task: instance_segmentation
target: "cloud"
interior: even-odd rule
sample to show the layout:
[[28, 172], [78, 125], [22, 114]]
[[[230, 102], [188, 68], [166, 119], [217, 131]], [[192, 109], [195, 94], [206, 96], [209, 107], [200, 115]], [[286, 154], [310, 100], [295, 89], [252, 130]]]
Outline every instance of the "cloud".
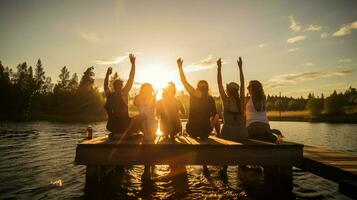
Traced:
[[298, 48], [292, 48], [288, 49], [289, 52], [293, 52], [298, 50]]
[[93, 60], [94, 63], [98, 65], [110, 65], [122, 63], [126, 59], [129, 57], [126, 55], [124, 56], [119, 56], [112, 58], [114, 59], [108, 60]]
[[322, 38], [327, 38], [328, 37], [328, 33], [321, 33], [320, 36]]
[[322, 78], [324, 78], [336, 76], [344, 76], [353, 72], [354, 72], [354, 70], [348, 69], [336, 69], [338, 70], [330, 71], [322, 71], [306, 72], [300, 73], [284, 74], [276, 76], [266, 82], [267, 88], [273, 89], [272, 88], [280, 87], [290, 83], [294, 83], [317, 79]]
[[305, 40], [307, 37], [308, 36], [300, 35], [298, 36], [297, 36], [287, 39], [287, 42], [290, 43], [295, 43], [296, 42]]
[[[185, 71], [190, 72], [200, 71], [210, 69], [216, 66], [217, 58], [215, 58], [211, 55], [210, 55], [204, 59], [201, 60], [197, 62], [185, 66]], [[230, 62], [227, 60], [222, 59], [222, 64], [227, 64]]]
[[340, 59], [339, 62], [346, 63], [352, 62], [352, 59], [346, 58], [344, 59]]
[[290, 25], [289, 27], [292, 31], [297, 32], [299, 32], [301, 30], [301, 26], [299, 25], [298, 24], [293, 17], [294, 16], [289, 16]]
[[357, 29], [357, 19], [355, 22], [347, 24], [343, 24], [340, 28], [339, 30], [334, 33], [333, 34], [334, 37], [339, 37], [344, 36], [350, 34], [352, 30]]
[[101, 41], [100, 39], [95, 32], [88, 32], [81, 30], [79, 30], [78, 33], [81, 38], [89, 42], [91, 42], [96, 43]]
[[258, 45], [259, 48], [263, 48], [267, 46], [267, 44], [262, 44]]
[[304, 31], [314, 31], [312, 32], [316, 31], [320, 31], [322, 27], [317, 25], [311, 25]]
[[310, 62], [307, 62], [302, 65], [306, 66], [314, 66], [314, 64]]

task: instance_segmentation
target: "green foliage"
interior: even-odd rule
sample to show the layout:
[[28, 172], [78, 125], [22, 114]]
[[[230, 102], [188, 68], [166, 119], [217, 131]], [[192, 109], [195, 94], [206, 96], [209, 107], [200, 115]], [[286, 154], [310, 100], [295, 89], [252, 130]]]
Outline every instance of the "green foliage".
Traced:
[[8, 119], [14, 116], [17, 118], [25, 118], [30, 115], [31, 117], [42, 116], [62, 116], [64, 119], [67, 116], [97, 116], [106, 116], [103, 107], [104, 102], [103, 95], [94, 86], [94, 67], [90, 67], [85, 71], [81, 80], [81, 84], [78, 83], [78, 77], [75, 72], [71, 77], [69, 71], [66, 66], [61, 69], [59, 76], [59, 81], [54, 85], [49, 77], [45, 77], [45, 72], [40, 59], [39, 59], [34, 70], [24, 62], [19, 64], [16, 69], [16, 73], [12, 73], [11, 69], [4, 67], [0, 60], [0, 87], [2, 94], [2, 104], [0, 104], [0, 115], [1, 119]]
[[42, 67], [42, 63], [40, 59], [38, 59], [35, 70], [34, 81], [35, 79], [35, 90], [43, 89], [41, 88], [43, 87], [46, 80], [44, 68]]
[[312, 116], [316, 116], [320, 115], [323, 110], [323, 100], [321, 99], [316, 98], [313, 96], [311, 96], [307, 103], [306, 107], [308, 111], [309, 111]]
[[[39, 115], [58, 116], [63, 116], [63, 118], [70, 116], [106, 116], [103, 108], [104, 102], [104, 95], [94, 85], [95, 78], [94, 67], [90, 67], [85, 70], [79, 82], [78, 77], [76, 73], [71, 74], [66, 65], [60, 70], [59, 81], [55, 84], [53, 84], [50, 77], [46, 77], [42, 62], [39, 58], [34, 69], [25, 62], [18, 64], [14, 71], [10, 68], [4, 66], [0, 60], [0, 88], [1, 94], [0, 115], [0, 119], [9, 119], [9, 116], [24, 116], [27, 112], [34, 116]], [[323, 111], [329, 114], [343, 114], [347, 110], [349, 114], [355, 112], [357, 105], [357, 92], [355, 88], [350, 87], [343, 93], [338, 94], [335, 90], [331, 95], [326, 97], [322, 93], [320, 98], [311, 93], [309, 94], [307, 99], [302, 97], [296, 98], [281, 96], [267, 96], [266, 110], [270, 111], [276, 110], [287, 111], [301, 111], [307, 109], [311, 115], [320, 115]], [[189, 109], [189, 96], [181, 91], [179, 91], [177, 96], [185, 106], [187, 112]], [[220, 98], [214, 97], [216, 104], [218, 113], [221, 113], [222, 109]], [[111, 78], [110, 85], [120, 77], [115, 73]], [[129, 110], [135, 110], [131, 103]]]
[[299, 104], [297, 100], [290, 100], [288, 104], [288, 110], [292, 111], [296, 111], [299, 110]]
[[267, 101], [266, 104], [266, 110], [269, 111], [275, 110], [275, 104], [273, 102], [269, 101]]
[[344, 113], [344, 106], [347, 105], [348, 99], [341, 93], [337, 94], [337, 93], [335, 90], [330, 96], [326, 98], [324, 106], [327, 113], [330, 114], [340, 114]]
[[281, 101], [280, 99], [276, 101], [274, 105], [275, 109], [280, 111], [284, 109], [284, 105], [282, 99]]
[[85, 72], [84, 72], [79, 85], [79, 90], [84, 90], [84, 91], [93, 89], [94, 84], [95, 80], [94, 77], [95, 75], [94, 70], [94, 66], [87, 68]]

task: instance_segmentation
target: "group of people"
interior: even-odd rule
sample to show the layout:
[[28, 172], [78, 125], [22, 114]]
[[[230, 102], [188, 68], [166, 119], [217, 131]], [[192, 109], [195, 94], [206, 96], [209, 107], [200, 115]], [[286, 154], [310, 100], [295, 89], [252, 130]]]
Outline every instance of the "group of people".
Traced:
[[[272, 142], [282, 138], [282, 134], [276, 130], [271, 130], [265, 109], [266, 97], [262, 85], [259, 81], [255, 80], [250, 81], [248, 87], [248, 96], [245, 95], [245, 90], [243, 69], [243, 63], [240, 56], [237, 65], [238, 63], [240, 81], [240, 85], [234, 82], [227, 83], [224, 90], [221, 71], [222, 65], [221, 59], [217, 59], [217, 80], [219, 93], [223, 104], [223, 123], [222, 130], [214, 99], [209, 93], [209, 83], [205, 80], [199, 80], [195, 89], [187, 80], [183, 68], [183, 61], [181, 58], [177, 59], [177, 64], [181, 81], [185, 89], [189, 94], [189, 101], [190, 103], [186, 128], [187, 134], [191, 137], [201, 139], [207, 139], [214, 129], [218, 137], [230, 140], [237, 141], [252, 139], [262, 140]], [[134, 97], [134, 105], [139, 109], [139, 114], [133, 117], [129, 116], [128, 106], [129, 94], [134, 82], [136, 57], [130, 53], [131, 68], [128, 80], [124, 86], [122, 79], [114, 80], [112, 92], [109, 87], [109, 77], [112, 73], [112, 68], [108, 68], [104, 83], [104, 89], [107, 100], [105, 106], [108, 116], [107, 129], [111, 132], [109, 138], [115, 140], [119, 140], [131, 137], [134, 133], [143, 132], [146, 142], [153, 142], [155, 138], [158, 127], [158, 119], [160, 122], [160, 129], [165, 137], [169, 138], [173, 138], [182, 131], [182, 127], [180, 119], [180, 113], [185, 115], [185, 109], [181, 102], [175, 97], [176, 91], [175, 83], [170, 82], [163, 90], [162, 100], [156, 101], [155, 93], [151, 84], [147, 83], [142, 84], [140, 88], [139, 94]], [[227, 167], [223, 167], [222, 174], [226, 173]], [[205, 166], [203, 171], [209, 171]]]

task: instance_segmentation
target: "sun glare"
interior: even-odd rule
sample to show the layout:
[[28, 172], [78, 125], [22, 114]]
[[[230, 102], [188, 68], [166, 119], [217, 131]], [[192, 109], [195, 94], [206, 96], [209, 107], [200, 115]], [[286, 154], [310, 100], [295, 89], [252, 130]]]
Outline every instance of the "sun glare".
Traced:
[[174, 82], [176, 85], [178, 82], [178, 75], [176, 71], [171, 68], [172, 69], [170, 69], [163, 64], [161, 63], [151, 63], [153, 64], [148, 64], [141, 70], [140, 74], [137, 75], [137, 81], [143, 83], [148, 83], [152, 84], [156, 93], [156, 98], [159, 99], [162, 97], [162, 89], [166, 87], [168, 82]]

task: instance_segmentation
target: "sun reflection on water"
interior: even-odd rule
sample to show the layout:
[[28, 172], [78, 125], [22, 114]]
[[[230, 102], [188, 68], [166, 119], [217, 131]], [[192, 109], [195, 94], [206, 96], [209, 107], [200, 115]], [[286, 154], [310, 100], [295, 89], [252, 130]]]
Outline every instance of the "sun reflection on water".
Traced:
[[51, 179], [50, 184], [61, 187], [63, 185], [63, 181], [60, 179], [56, 179], [58, 180], [52, 180]]

